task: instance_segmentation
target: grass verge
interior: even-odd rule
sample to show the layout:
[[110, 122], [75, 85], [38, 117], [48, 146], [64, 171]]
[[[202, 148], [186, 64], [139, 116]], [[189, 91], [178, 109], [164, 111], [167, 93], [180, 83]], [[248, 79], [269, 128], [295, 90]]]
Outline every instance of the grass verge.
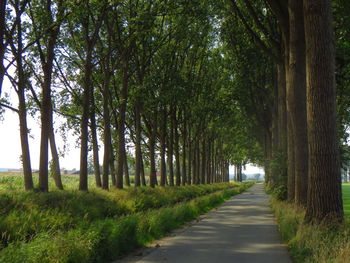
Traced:
[[284, 241], [287, 243], [289, 250], [294, 262], [300, 263], [304, 262], [321, 263], [331, 262], [338, 263], [350, 262], [350, 228], [349, 224], [345, 224], [342, 228], [338, 229], [317, 225], [304, 224], [304, 218], [305, 212], [304, 210], [286, 202], [275, 200], [277, 199], [271, 198], [271, 206], [277, 219], [279, 226], [279, 230]]
[[350, 183], [344, 183], [342, 186], [343, 201], [344, 205], [344, 213], [346, 218], [350, 219]]
[[251, 184], [242, 184], [241, 186], [198, 197], [190, 201], [184, 201], [171, 206], [139, 212], [117, 217], [101, 218], [94, 220], [89, 220], [82, 218], [74, 227], [62, 230], [49, 230], [38, 233], [35, 237], [29, 240], [25, 241], [18, 240], [10, 243], [0, 251], [0, 262], [6, 263], [29, 262], [53, 262], [57, 263], [66, 262], [104, 262], [114, 259], [163, 236], [170, 231], [177, 228], [184, 223], [192, 220], [201, 214], [217, 206], [230, 197], [239, 193], [251, 186]]
[[71, 229], [75, 229], [82, 221], [90, 223], [99, 220], [109, 218], [115, 219], [126, 215], [158, 208], [166, 206], [171, 206], [177, 203], [186, 201], [215, 192], [239, 186], [239, 184], [223, 183], [208, 185], [193, 185], [177, 187], [137, 188], [130, 188], [123, 190], [117, 190], [105, 191], [98, 189], [94, 189], [88, 192], [83, 192], [70, 190], [60, 191], [52, 191], [48, 193], [29, 192], [19, 191], [8, 191], [0, 192], [0, 250], [13, 242], [20, 241], [28, 242], [33, 239], [42, 232], [48, 232], [53, 233], [59, 231]]

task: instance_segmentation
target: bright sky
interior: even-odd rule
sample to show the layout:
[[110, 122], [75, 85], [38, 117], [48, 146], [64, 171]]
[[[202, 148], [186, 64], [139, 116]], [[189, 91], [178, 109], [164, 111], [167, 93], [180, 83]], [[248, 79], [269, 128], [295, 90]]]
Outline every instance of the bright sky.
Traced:
[[[0, 121], [0, 168], [20, 168], [21, 166], [20, 160], [21, 150], [19, 127], [19, 122], [17, 113], [14, 113], [7, 109], [4, 117], [4, 121]], [[28, 115], [28, 126], [30, 130], [30, 136], [29, 140], [32, 168], [37, 170], [39, 166], [40, 138], [40, 125], [39, 120], [35, 120]], [[71, 169], [75, 168], [78, 169], [79, 165], [79, 156], [80, 150], [75, 148], [75, 142], [77, 138], [70, 134], [68, 145], [69, 143], [68, 150], [65, 154], [65, 157], [60, 159], [61, 168]], [[56, 132], [56, 142], [59, 149], [63, 149], [63, 140]]]
[[[21, 168], [22, 166], [20, 162], [21, 149], [18, 114], [6, 109], [3, 121], [0, 121], [0, 168]], [[30, 135], [29, 140], [31, 159], [32, 169], [38, 169], [39, 165], [40, 141], [40, 118], [34, 119], [28, 115], [28, 127], [30, 130]], [[60, 167], [68, 169], [79, 168], [79, 163], [80, 149], [75, 149], [75, 143], [78, 138], [70, 134], [68, 137], [68, 146], [64, 158], [60, 158]], [[9, 93], [12, 104], [16, 109], [18, 101], [15, 93], [11, 89], [7, 81], [3, 84], [2, 97], [5, 93]], [[63, 149], [63, 140], [56, 132], [56, 141], [58, 150]]]
[[[21, 153], [21, 149], [19, 129], [19, 121], [18, 114], [6, 109], [3, 121], [0, 121], [0, 168], [21, 168], [20, 157]], [[29, 140], [31, 159], [32, 169], [38, 169], [39, 165], [40, 141], [40, 118], [34, 119], [28, 115], [28, 127], [30, 130], [30, 135]], [[61, 168], [70, 169], [79, 169], [80, 149], [75, 148], [75, 144], [78, 138], [71, 134], [68, 137], [68, 145], [66, 149], [65, 156], [60, 158], [60, 164]], [[11, 90], [8, 83], [4, 82], [2, 97], [6, 92], [11, 94], [11, 101], [13, 101], [13, 106], [17, 108], [17, 99], [15, 94]], [[264, 173], [262, 169], [248, 164], [243, 172], [247, 174]], [[59, 151], [63, 148], [64, 144], [60, 135], [56, 132], [56, 143]], [[102, 158], [102, 146], [100, 149], [100, 161]], [[233, 173], [233, 167], [230, 167], [230, 173]], [[56, 115], [55, 120], [59, 119]]]
[[[7, 109], [4, 117], [4, 121], [0, 121], [0, 168], [21, 168], [20, 159], [21, 151], [18, 116], [17, 113], [14, 113]], [[34, 120], [32, 117], [28, 116], [28, 125], [31, 131], [31, 135], [29, 140], [31, 157], [32, 167], [34, 169], [38, 169], [39, 165], [40, 134], [40, 125], [39, 120]], [[75, 168], [79, 168], [80, 149], [76, 149], [74, 145], [77, 139], [74, 135], [69, 135], [68, 150], [65, 154], [64, 158], [60, 159], [61, 168], [71, 169]], [[263, 174], [264, 172], [261, 168], [254, 166], [248, 164], [243, 172], [249, 174], [253, 174], [258, 173]], [[63, 142], [59, 134], [56, 134], [58, 148], [63, 149]], [[233, 173], [233, 167], [230, 167], [230, 173]]]

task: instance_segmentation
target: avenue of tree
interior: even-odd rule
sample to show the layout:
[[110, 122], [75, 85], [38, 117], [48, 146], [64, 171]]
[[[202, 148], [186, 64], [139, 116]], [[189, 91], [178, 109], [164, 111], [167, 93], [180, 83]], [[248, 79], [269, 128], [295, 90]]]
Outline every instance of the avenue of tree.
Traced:
[[[150, 187], [170, 185], [199, 184], [229, 181], [229, 165], [236, 165], [236, 179], [241, 180], [242, 165], [251, 162], [264, 166], [266, 184], [279, 193], [281, 198], [306, 208], [306, 220], [342, 222], [341, 167], [348, 160], [347, 129], [349, 124], [350, 74], [350, 4], [345, 0], [330, 1], [308, 0], [225, 0], [218, 1], [134, 0], [123, 1], [105, 0], [2, 0], [0, 6], [0, 114], [4, 109], [18, 112], [25, 190], [34, 189], [29, 149], [27, 115], [41, 116], [41, 130], [39, 176], [39, 189], [47, 193], [49, 173], [54, 177], [57, 188], [62, 189], [58, 148], [55, 141], [56, 130], [65, 134], [68, 128], [80, 137], [80, 177], [79, 190], [88, 191], [88, 155], [92, 153], [96, 186], [107, 190], [112, 186], [120, 189], [131, 184], [129, 172], [132, 165], [135, 187], [145, 186], [148, 177]], [[19, 101], [15, 106], [1, 90], [5, 78], [10, 82]], [[55, 125], [55, 115], [66, 120], [63, 126]], [[103, 144], [103, 160], [99, 160], [100, 143]], [[49, 163], [49, 150], [53, 159]]]

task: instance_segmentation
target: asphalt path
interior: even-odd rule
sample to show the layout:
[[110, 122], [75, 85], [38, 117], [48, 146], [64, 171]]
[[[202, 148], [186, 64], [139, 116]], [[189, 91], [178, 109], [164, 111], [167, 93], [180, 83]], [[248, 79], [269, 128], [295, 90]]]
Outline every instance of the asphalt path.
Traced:
[[172, 236], [167, 237], [157, 241], [155, 246], [147, 253], [140, 253], [137, 258], [127, 261], [131, 262], [146, 263], [157, 262], [180, 263], [224, 263], [229, 262], [246, 263], [288, 263], [292, 262], [288, 254], [286, 246], [282, 244], [276, 223], [268, 203], [269, 197], [264, 193], [262, 184], [256, 184], [241, 194], [233, 197], [218, 208], [208, 213], [195, 223]]

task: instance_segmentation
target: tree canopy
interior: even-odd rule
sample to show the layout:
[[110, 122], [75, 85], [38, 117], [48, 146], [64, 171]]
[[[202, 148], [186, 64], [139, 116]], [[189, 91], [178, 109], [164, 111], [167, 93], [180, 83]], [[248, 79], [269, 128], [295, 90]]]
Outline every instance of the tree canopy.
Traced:
[[[349, 88], [349, 3], [341, 0], [319, 3], [315, 0], [218, 1], [132, 0], [127, 1], [63, 0], [7, 0], [0, 3], [0, 88], [7, 79], [18, 98], [18, 106], [9, 100], [7, 94], [0, 94], [0, 112], [11, 110], [18, 113], [20, 128], [25, 189], [30, 190], [34, 188], [29, 150], [27, 116], [28, 112], [41, 118], [41, 132], [39, 190], [48, 192], [49, 148], [52, 156], [52, 168], [57, 188], [63, 189], [60, 177], [59, 156], [55, 139], [55, 119], [58, 115], [79, 138], [80, 154], [80, 190], [88, 191], [88, 154], [92, 154], [96, 185], [103, 188], [131, 186], [131, 175], [136, 187], [148, 184], [152, 187], [157, 186], [220, 182], [229, 180], [229, 166], [234, 164], [239, 172], [246, 163], [254, 163], [264, 167], [266, 184], [282, 193], [280, 197], [308, 208], [308, 215], [319, 219], [330, 213], [342, 221], [340, 194], [340, 164], [348, 162]], [[333, 49], [333, 27], [335, 31], [336, 53]], [[103, 145], [103, 160], [99, 160], [100, 145]], [[323, 200], [324, 192], [335, 193], [327, 195], [327, 200]], [[332, 82], [336, 76], [337, 90]], [[328, 30], [317, 31], [320, 26]]]

